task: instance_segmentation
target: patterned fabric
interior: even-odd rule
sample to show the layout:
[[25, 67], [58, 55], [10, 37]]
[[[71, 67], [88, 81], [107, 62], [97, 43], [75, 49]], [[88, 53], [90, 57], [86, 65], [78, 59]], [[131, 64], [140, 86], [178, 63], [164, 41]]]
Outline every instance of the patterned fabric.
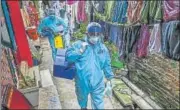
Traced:
[[163, 13], [164, 11], [163, 16], [164, 21], [176, 20], [180, 19], [180, 15], [179, 17], [180, 13], [180, 1], [178, 0], [166, 0], [162, 1], [163, 3]]
[[143, 3], [143, 1], [141, 0], [137, 1], [128, 1], [128, 7], [127, 11], [128, 15], [128, 22], [132, 24], [135, 23], [139, 22], [140, 18], [140, 13]]
[[146, 25], [142, 25], [141, 27], [140, 34], [140, 38], [138, 40], [137, 44], [137, 48], [136, 53], [137, 57], [146, 57], [147, 55], [147, 48], [148, 50], [147, 46], [148, 47], [150, 35], [148, 26]]

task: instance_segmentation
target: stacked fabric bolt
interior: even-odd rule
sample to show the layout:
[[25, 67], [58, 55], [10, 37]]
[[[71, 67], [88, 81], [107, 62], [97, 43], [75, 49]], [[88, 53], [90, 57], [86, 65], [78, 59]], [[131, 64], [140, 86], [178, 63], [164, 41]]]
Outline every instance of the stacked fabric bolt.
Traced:
[[147, 58], [143, 59], [138, 58], [133, 56], [133, 58], [132, 56], [129, 64], [128, 64], [130, 75], [130, 79], [140, 88], [144, 91], [148, 93], [155, 102], [164, 108], [168, 109], [171, 108], [179, 108], [179, 78], [178, 80], [179, 74], [179, 62], [165, 58], [163, 56], [155, 54], [151, 54], [153, 55], [149, 55]]

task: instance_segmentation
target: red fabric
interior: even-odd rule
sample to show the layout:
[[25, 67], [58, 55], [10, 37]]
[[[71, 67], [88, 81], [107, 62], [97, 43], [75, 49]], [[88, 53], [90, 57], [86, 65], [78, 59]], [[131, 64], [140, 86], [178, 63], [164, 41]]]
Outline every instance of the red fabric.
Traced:
[[32, 106], [31, 105], [22, 93], [17, 90], [18, 89], [13, 88], [12, 91], [13, 89], [12, 94], [12, 96], [10, 92], [9, 104], [8, 109], [32, 109]]
[[17, 46], [17, 54], [18, 62], [25, 61], [27, 61], [29, 66], [33, 66], [33, 62], [31, 53], [29, 48], [29, 44], [28, 43], [26, 34], [24, 26], [23, 21], [20, 10], [19, 1], [13, 1], [7, 0], [8, 5], [10, 14], [11, 20], [13, 27], [15, 38], [15, 39]]

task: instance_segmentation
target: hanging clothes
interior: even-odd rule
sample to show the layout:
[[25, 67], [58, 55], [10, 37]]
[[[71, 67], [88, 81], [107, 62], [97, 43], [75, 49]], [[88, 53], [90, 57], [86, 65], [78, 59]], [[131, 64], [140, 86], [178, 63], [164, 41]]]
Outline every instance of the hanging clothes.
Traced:
[[128, 4], [127, 0], [123, 0], [125, 1], [115, 1], [113, 12], [112, 17], [112, 22], [125, 23], [127, 22], [127, 10]]
[[87, 16], [85, 10], [85, 2], [87, 1], [80, 1], [78, 2], [78, 6], [77, 17], [79, 22], [81, 23], [82, 22], [86, 22], [87, 18]]
[[141, 57], [140, 58], [148, 56], [147, 55], [148, 50], [147, 52], [149, 41], [150, 35], [148, 26], [146, 25], [142, 25], [140, 31], [140, 37], [137, 42], [137, 46], [136, 50], [137, 48], [136, 53], [137, 57]]
[[148, 48], [150, 49], [148, 49], [151, 54], [156, 53], [160, 53], [161, 51], [161, 28], [160, 24], [155, 24], [153, 27], [152, 31], [151, 32], [149, 44]]
[[42, 1], [38, 1], [38, 6], [39, 6], [38, 10], [39, 14], [39, 18], [41, 19], [45, 16], [44, 13], [43, 6], [43, 2]]
[[175, 20], [179, 20], [180, 18], [179, 14], [180, 16], [180, 1], [178, 0], [165, 0], [161, 2], [163, 2], [163, 20], [166, 21]]
[[60, 12], [59, 12], [61, 8], [60, 5], [60, 1], [49, 1], [50, 8], [54, 9], [55, 13], [56, 16], [60, 17]]
[[123, 59], [123, 57], [122, 57], [124, 52], [123, 43], [124, 43], [123, 40], [123, 35], [124, 27], [122, 26], [120, 26], [118, 32], [117, 45], [116, 45], [118, 48], [119, 55], [120, 59]]
[[114, 2], [116, 1], [106, 1], [105, 4], [105, 12], [106, 20], [108, 20], [108, 22], [111, 18], [112, 14], [112, 10], [114, 6]]
[[73, 5], [76, 1], [77, 0], [67, 0], [67, 4], [69, 5]]
[[149, 7], [149, 3], [151, 2], [147, 1], [143, 1], [143, 6], [140, 13], [141, 17], [140, 15], [140, 22], [143, 23], [147, 24], [148, 23], [148, 19]]
[[143, 5], [143, 1], [141, 0], [137, 0], [139, 1], [128, 1], [128, 7], [127, 11], [128, 17], [128, 23], [132, 24], [137, 23], [139, 22], [140, 18], [140, 12]]
[[117, 45], [117, 41], [119, 33], [118, 34], [119, 30], [119, 27], [114, 25], [110, 25], [110, 32], [109, 37], [110, 35], [110, 41], [114, 43], [116, 45]]
[[30, 25], [30, 19], [28, 14], [26, 8], [22, 8], [24, 9], [21, 9], [21, 13], [23, 21], [25, 27], [29, 27]]
[[103, 1], [94, 1], [94, 7], [98, 13], [99, 13], [103, 14], [105, 9], [105, 1], [101, 0]]
[[38, 12], [33, 3], [34, 2], [29, 2], [29, 4], [27, 8], [27, 10], [29, 14], [30, 22], [30, 26], [38, 26], [39, 22]]
[[132, 27], [128, 27], [124, 28], [124, 32], [123, 35], [124, 39], [123, 37], [124, 42], [123, 46], [124, 45], [123, 49], [125, 50], [124, 53], [124, 57], [127, 61], [129, 58], [129, 54], [133, 52], [134, 54], [136, 52], [136, 48], [137, 44], [136, 45], [138, 38], [139, 40], [141, 26], [130, 26]]
[[163, 54], [175, 60], [180, 60], [180, 34], [179, 36], [180, 30], [180, 22], [178, 21], [172, 21], [168, 23], [163, 23], [162, 26], [162, 50]]
[[158, 1], [149, 1], [149, 6], [150, 4], [149, 9], [149, 23], [154, 23], [163, 21], [162, 20], [162, 1], [160, 0]]

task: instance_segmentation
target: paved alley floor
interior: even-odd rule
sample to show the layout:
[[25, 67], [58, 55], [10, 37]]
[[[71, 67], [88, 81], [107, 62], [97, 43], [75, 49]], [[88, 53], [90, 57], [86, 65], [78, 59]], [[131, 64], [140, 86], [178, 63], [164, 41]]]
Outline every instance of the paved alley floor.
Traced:
[[[54, 76], [53, 81], [54, 79], [54, 84], [55, 84], [58, 90], [60, 101], [63, 109], [80, 109], [79, 104], [78, 106], [77, 98], [75, 92], [75, 85], [74, 81], [66, 79], [59, 78], [55, 78]], [[121, 109], [123, 108], [115, 98], [114, 98], [111, 100], [107, 97], [104, 98], [105, 104], [105, 109]], [[89, 96], [88, 105], [88, 109], [91, 109], [91, 101]]]

